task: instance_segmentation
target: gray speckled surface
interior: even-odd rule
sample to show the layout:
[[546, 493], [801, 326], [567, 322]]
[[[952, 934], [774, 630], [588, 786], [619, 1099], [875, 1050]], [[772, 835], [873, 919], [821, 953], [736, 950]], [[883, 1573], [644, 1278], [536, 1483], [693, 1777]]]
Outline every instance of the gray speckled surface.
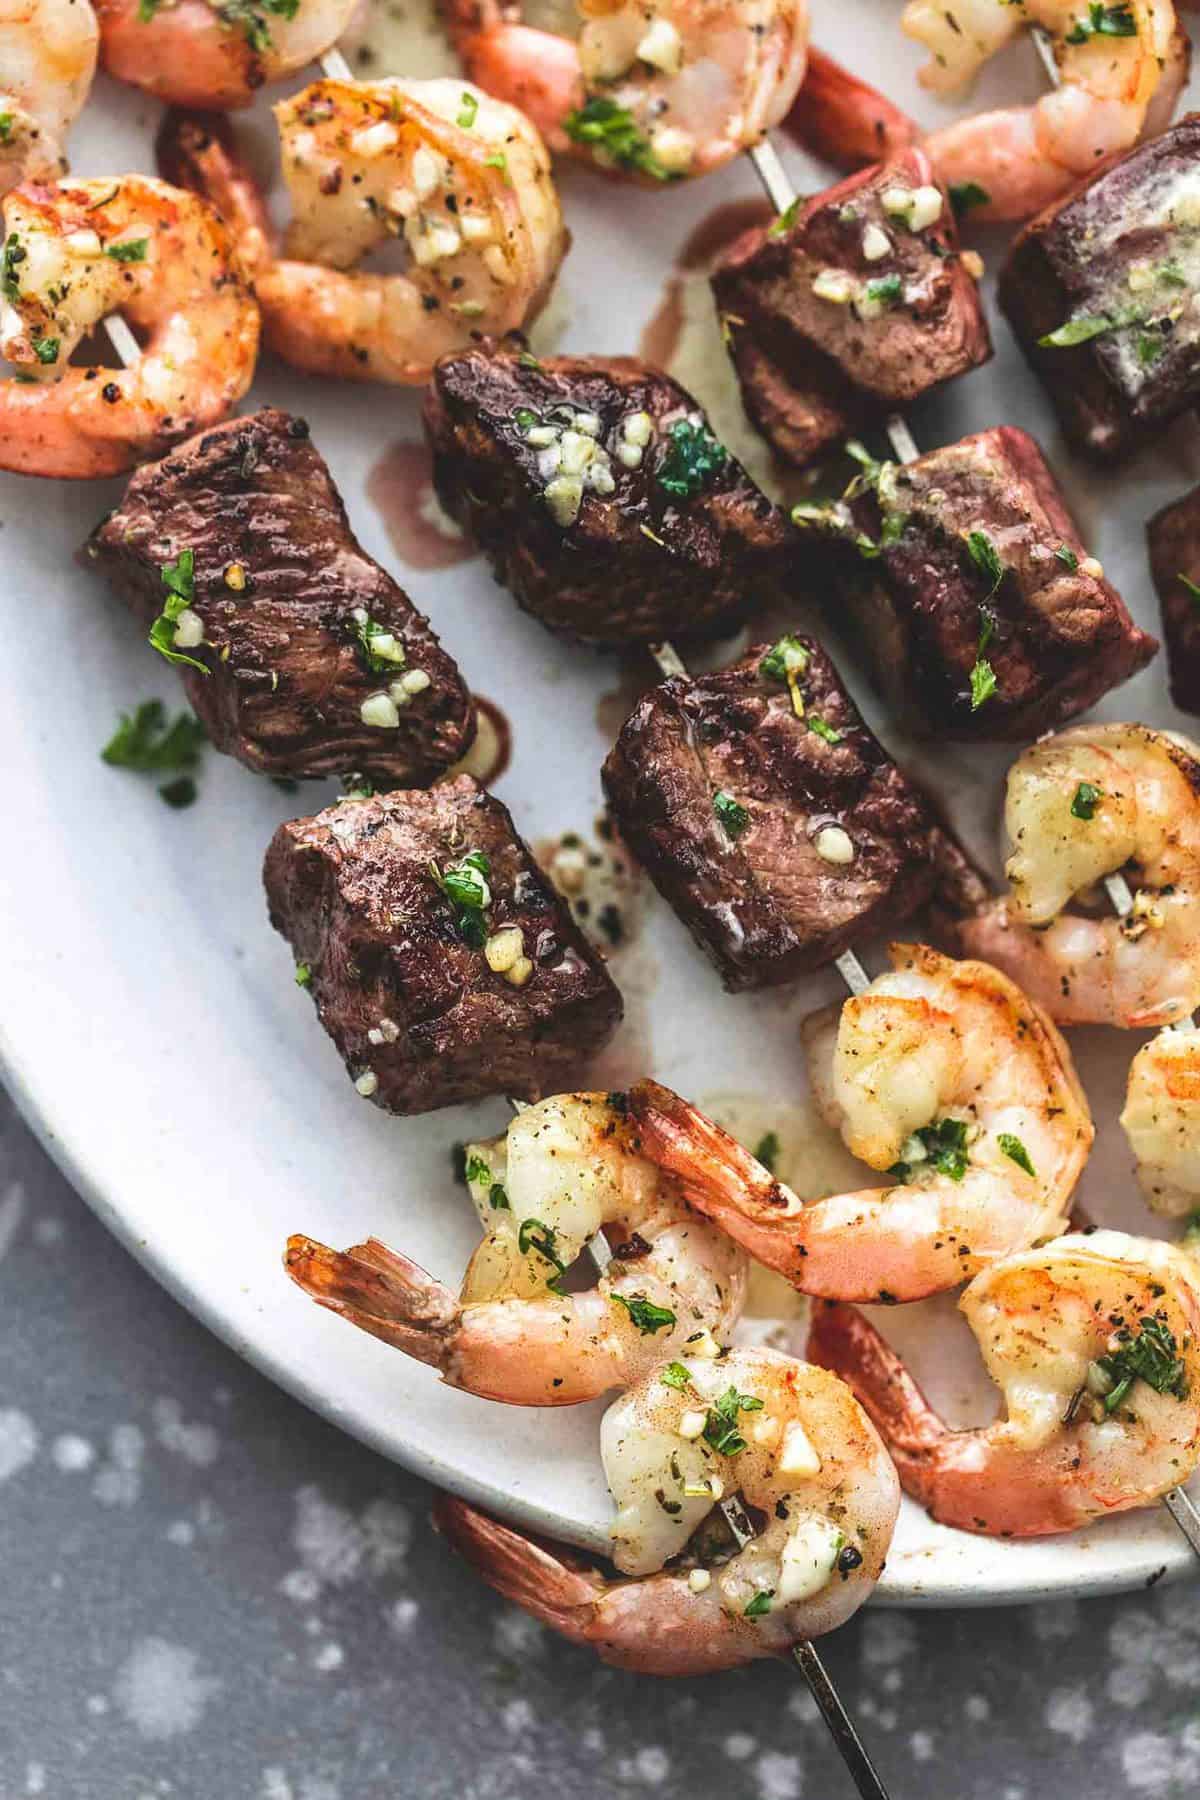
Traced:
[[[772, 1666], [692, 1684], [638, 1682], [553, 1639], [482, 1588], [429, 1531], [424, 1485], [350, 1441], [263, 1381], [182, 1311], [101, 1228], [9, 1111], [0, 1112], [0, 1800], [39, 1794], [55, 1800], [337, 1800], [528, 1800], [528, 1796], [718, 1795], [727, 1800], [838, 1800], [851, 1790], [796, 1675]], [[1200, 1615], [1190, 1586], [1119, 1599], [967, 1614], [865, 1612], [824, 1649], [896, 1800], [1037, 1800], [1046, 1795], [1192, 1797], [1200, 1787]]]

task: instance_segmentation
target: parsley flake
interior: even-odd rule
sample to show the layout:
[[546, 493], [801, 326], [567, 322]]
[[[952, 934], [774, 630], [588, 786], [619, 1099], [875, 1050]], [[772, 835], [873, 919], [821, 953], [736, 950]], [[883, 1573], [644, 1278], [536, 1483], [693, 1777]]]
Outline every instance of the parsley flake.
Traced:
[[743, 1609], [743, 1616], [752, 1619], [764, 1616], [771, 1611], [771, 1602], [774, 1596], [775, 1590], [758, 1590]]
[[486, 912], [491, 903], [491, 893], [487, 878], [490, 874], [490, 861], [483, 851], [471, 851], [455, 863], [449, 864], [443, 873], [433, 861], [429, 866], [430, 876], [450, 902], [455, 912], [455, 925], [461, 939], [473, 948], [482, 948], [488, 936]]
[[808, 714], [806, 722], [811, 730], [823, 740], [831, 745], [836, 745], [842, 741], [842, 733], [818, 715]]
[[649, 141], [638, 128], [630, 111], [606, 96], [594, 95], [586, 100], [582, 108], [572, 109], [561, 122], [569, 139], [588, 147], [598, 161], [614, 163], [619, 167], [642, 173], [663, 182], [675, 179], [675, 174], [662, 164], [652, 151]]
[[140, 263], [145, 261], [147, 257], [149, 238], [134, 239], [111, 243], [105, 247], [104, 253], [106, 257], [119, 263]]
[[55, 363], [58, 357], [60, 346], [60, 338], [39, 337], [32, 340], [32, 346], [38, 361], [46, 366]]
[[927, 1167], [957, 1182], [963, 1180], [968, 1164], [967, 1127], [964, 1121], [947, 1118], [914, 1132], [903, 1148], [903, 1159], [886, 1171], [904, 1184], [916, 1173], [924, 1173]]
[[676, 1324], [676, 1314], [668, 1308], [656, 1304], [643, 1295], [626, 1296], [613, 1292], [612, 1299], [624, 1307], [641, 1335], [651, 1336], [664, 1329], [668, 1329]]
[[670, 441], [657, 472], [658, 483], [668, 492], [677, 497], [688, 499], [696, 497], [728, 461], [728, 453], [705, 424], [681, 418], [670, 427], [667, 435]]
[[406, 656], [404, 646], [394, 634], [368, 614], [364, 614], [356, 623], [358, 641], [367, 667], [373, 673], [388, 672], [405, 664]]
[[975, 713], [995, 693], [997, 686], [997, 678], [990, 662], [983, 658], [978, 657], [970, 672], [971, 702], [971, 711]]
[[312, 975], [310, 963], [300, 961], [295, 964], [294, 977], [296, 985], [302, 988], [307, 988], [311, 985]]
[[989, 204], [991, 199], [990, 193], [976, 182], [968, 181], [964, 183], [950, 185], [948, 192], [955, 215], [961, 217], [975, 207]]
[[527, 1218], [521, 1221], [518, 1234], [518, 1244], [521, 1254], [526, 1255], [532, 1250], [556, 1271], [547, 1281], [546, 1286], [556, 1293], [561, 1293], [561, 1277], [566, 1271], [566, 1266], [557, 1253], [557, 1232], [539, 1220]]
[[690, 1388], [692, 1381], [691, 1371], [685, 1365], [678, 1361], [671, 1361], [660, 1372], [659, 1379], [666, 1385], [678, 1391], [682, 1391]]
[[1072, 572], [1078, 569], [1079, 559], [1075, 552], [1066, 543], [1059, 545], [1054, 554], [1058, 560], [1064, 564]]
[[108, 765], [142, 773], [174, 773], [178, 778], [159, 787], [159, 793], [166, 803], [176, 808], [190, 804], [196, 797], [195, 783], [189, 772], [197, 766], [205, 737], [204, 729], [191, 713], [183, 711], [168, 725], [162, 701], [153, 699], [142, 703], [131, 713], [121, 713], [116, 731], [101, 752], [101, 759]]
[[1084, 821], [1091, 821], [1094, 817], [1097, 805], [1103, 796], [1103, 789], [1091, 783], [1082, 780], [1078, 784], [1071, 802], [1070, 811], [1074, 817]]
[[750, 822], [749, 810], [726, 792], [719, 791], [713, 796], [713, 812], [729, 837], [736, 840], [747, 828]]
[[461, 95], [461, 108], [456, 118], [456, 124], [463, 129], [473, 129], [478, 112], [479, 102], [477, 97], [473, 92], [464, 89]]
[[1200, 608], [1200, 587], [1186, 576], [1179, 572], [1176, 577], [1186, 591], [1193, 603]]
[[1064, 41], [1071, 45], [1080, 45], [1097, 36], [1120, 37], [1133, 37], [1137, 35], [1137, 24], [1131, 7], [1127, 4], [1105, 5], [1102, 0], [1090, 0], [1087, 17], [1078, 19], [1071, 31], [1066, 34]]
[[1035, 1171], [1027, 1150], [1020, 1139], [1009, 1133], [999, 1133], [997, 1139], [1000, 1148], [1005, 1155], [1030, 1176], [1036, 1178]]
[[703, 1434], [705, 1441], [718, 1453], [733, 1457], [746, 1449], [746, 1441], [738, 1428], [737, 1420], [739, 1412], [763, 1410], [764, 1402], [756, 1396], [740, 1394], [732, 1384], [707, 1410]]
[[781, 1146], [778, 1134], [773, 1131], [767, 1131], [759, 1141], [753, 1153], [756, 1160], [766, 1168], [771, 1174], [775, 1174]]
[[182, 613], [190, 607], [194, 597], [194, 553], [190, 547], [181, 550], [175, 562], [168, 562], [160, 566], [160, 579], [167, 593], [161, 612], [152, 624], [148, 636], [149, 643], [168, 661], [189, 666], [207, 675], [211, 673], [205, 664], [175, 648], [177, 623]]
[[1117, 1350], [1099, 1360], [1099, 1367], [1116, 1383], [1104, 1399], [1105, 1411], [1110, 1414], [1116, 1410], [1137, 1380], [1144, 1380], [1155, 1392], [1183, 1399], [1188, 1391], [1184, 1365], [1178, 1354], [1178, 1346], [1174, 1335], [1160, 1319], [1142, 1317], [1136, 1335], [1123, 1330], [1118, 1334], [1123, 1340]]

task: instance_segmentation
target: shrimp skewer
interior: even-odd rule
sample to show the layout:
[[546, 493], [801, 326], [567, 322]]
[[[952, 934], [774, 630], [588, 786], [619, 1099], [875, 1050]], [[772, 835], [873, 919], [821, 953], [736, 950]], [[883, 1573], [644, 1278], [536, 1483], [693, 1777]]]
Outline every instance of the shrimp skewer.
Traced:
[[[1156, 731], [1137, 723], [1076, 726], [1032, 745], [1009, 770], [1005, 819], [1011, 850], [1006, 866], [1010, 890], [955, 925], [961, 947], [1007, 971], [1060, 1024], [1105, 1023], [1137, 1029], [1185, 1021], [1200, 1001], [1200, 749], [1181, 734]], [[1114, 875], [1121, 875], [1125, 892], [1114, 884], [1119, 916], [1107, 916], [1094, 905], [1095, 889]], [[1137, 890], [1126, 903], [1128, 869]]]
[[[724, 1339], [741, 1311], [747, 1274], [746, 1257], [717, 1227], [691, 1213], [681, 1197], [678, 1182], [642, 1153], [626, 1107], [611, 1096], [566, 1094], [523, 1109], [501, 1139], [467, 1146], [466, 1176], [486, 1234], [470, 1260], [459, 1299], [408, 1259], [374, 1241], [340, 1254], [299, 1235], [288, 1242], [287, 1272], [313, 1299], [384, 1341], [437, 1368], [449, 1384], [486, 1397], [522, 1405], [571, 1405], [639, 1380], [648, 1368], [692, 1342]], [[616, 1246], [594, 1289], [564, 1295], [561, 1276], [606, 1226]]]
[[[2, 202], [5, 236], [0, 356], [17, 365], [18, 377], [0, 384], [0, 466], [26, 473], [81, 478], [115, 474], [223, 417], [252, 380], [258, 345], [258, 312], [224, 223], [207, 204], [152, 177], [130, 176], [17, 187]], [[119, 307], [147, 338], [134, 367], [124, 371], [72, 365], [68, 359], [87, 333]]]
[[967, 1531], [1018, 1537], [1052, 1535], [1169, 1496], [1200, 1461], [1200, 1300], [1190, 1259], [1172, 1245], [1101, 1230], [1089, 1235], [1069, 1235], [991, 1266], [972, 1281], [959, 1301], [991, 1376], [1005, 1395], [1005, 1416], [981, 1430], [953, 1431], [935, 1413], [895, 1353], [861, 1315], [842, 1305], [820, 1307], [814, 1315], [809, 1354], [850, 1382], [889, 1445], [904, 1487], [942, 1523]]
[[630, 1095], [647, 1153], [674, 1170], [690, 1203], [717, 1221], [752, 1254], [806, 1293], [844, 1299], [910, 1301], [956, 1285], [983, 1267], [1060, 1228], [1094, 1135], [1090, 1115], [1068, 1051], [1050, 1021], [1005, 976], [981, 963], [955, 961], [923, 946], [891, 947], [894, 972], [878, 978], [865, 993], [806, 1021], [804, 1032], [810, 1077], [819, 1106], [855, 1154], [892, 1178], [889, 1184], [804, 1205], [738, 1145], [665, 1088], [646, 1082]]
[[[900, 1486], [876, 1431], [846, 1385], [825, 1371], [765, 1348], [740, 1348], [716, 1357], [688, 1356], [653, 1368], [607, 1410], [601, 1425], [601, 1457], [616, 1510], [612, 1530], [612, 1560], [626, 1580], [608, 1581], [572, 1555], [554, 1551], [451, 1500], [438, 1501], [437, 1523], [491, 1585], [574, 1642], [588, 1644], [614, 1665], [660, 1675], [692, 1675], [789, 1654], [799, 1642], [835, 1628], [857, 1609], [879, 1578], [897, 1517]], [[720, 1495], [736, 1491], [762, 1527], [748, 1541], [732, 1545], [714, 1510]]]
[[97, 20], [89, 0], [0, 0], [0, 117], [5, 121], [0, 137], [0, 195], [22, 182], [54, 180], [66, 170], [64, 149], [67, 132], [86, 101], [95, 71], [99, 38]]
[[358, 0], [253, 0], [230, 17], [232, 10], [210, 0], [175, 0], [169, 5], [156, 0], [97, 0], [103, 65], [108, 73], [173, 105], [218, 110], [249, 105], [262, 86], [296, 72], [328, 50], [345, 31]]

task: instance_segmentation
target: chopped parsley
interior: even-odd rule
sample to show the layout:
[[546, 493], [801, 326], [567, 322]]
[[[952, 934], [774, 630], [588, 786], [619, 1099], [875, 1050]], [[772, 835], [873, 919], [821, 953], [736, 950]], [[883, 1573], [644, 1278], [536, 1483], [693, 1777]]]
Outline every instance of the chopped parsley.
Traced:
[[974, 207], [990, 204], [991, 194], [976, 182], [968, 181], [960, 184], [952, 184], [948, 190], [953, 210], [958, 217], [962, 217]]
[[553, 1268], [555, 1272], [547, 1281], [547, 1287], [556, 1293], [561, 1293], [561, 1277], [566, 1271], [566, 1266], [557, 1253], [557, 1231], [538, 1220], [527, 1218], [522, 1221], [518, 1234], [518, 1246], [522, 1255], [528, 1254], [531, 1249]]
[[511, 1210], [510, 1204], [505, 1187], [499, 1182], [494, 1182], [489, 1190], [488, 1199], [490, 1207], [494, 1210]]
[[522, 432], [527, 432], [537, 427], [540, 423], [539, 414], [527, 407], [518, 407], [513, 414], [513, 420]]
[[714, 795], [713, 804], [714, 814], [730, 838], [737, 839], [747, 828], [750, 822], [749, 810], [726, 792], [719, 791]]
[[1143, 1316], [1134, 1335], [1123, 1328], [1117, 1335], [1123, 1340], [1117, 1350], [1098, 1360], [1099, 1366], [1115, 1384], [1104, 1399], [1105, 1411], [1110, 1414], [1116, 1410], [1137, 1380], [1144, 1380], [1155, 1392], [1183, 1399], [1187, 1393], [1186, 1374], [1175, 1337], [1161, 1320]]
[[111, 243], [105, 247], [104, 253], [106, 257], [119, 263], [140, 263], [145, 261], [147, 257], [149, 238], [134, 239]]
[[491, 1169], [485, 1160], [477, 1155], [472, 1154], [467, 1156], [464, 1169], [464, 1178], [469, 1185], [486, 1183], [491, 1184]]
[[997, 686], [997, 678], [990, 662], [983, 658], [978, 658], [970, 671], [971, 711], [975, 713], [995, 693]]
[[60, 338], [38, 337], [32, 340], [32, 346], [38, 361], [46, 366], [57, 362], [60, 346]]
[[819, 715], [809, 714], [806, 721], [812, 731], [830, 745], [836, 745], [842, 741], [842, 734]]
[[802, 642], [793, 635], [785, 635], [779, 639], [768, 653], [759, 662], [759, 673], [766, 678], [782, 682], [790, 682], [794, 677], [804, 673], [808, 667], [809, 654]]
[[764, 1402], [756, 1396], [740, 1394], [732, 1384], [707, 1410], [703, 1434], [705, 1441], [718, 1453], [729, 1456], [737, 1455], [746, 1448], [746, 1441], [739, 1430], [737, 1421], [739, 1412], [763, 1410]]
[[645, 174], [663, 183], [676, 178], [653, 153], [649, 141], [638, 128], [630, 111], [606, 96], [592, 95], [581, 108], [574, 109], [562, 120], [563, 128], [570, 139], [588, 147], [599, 161], [610, 161], [619, 167]]
[[1186, 576], [1179, 572], [1176, 577], [1186, 591], [1193, 603], [1200, 608], [1200, 587]]
[[406, 660], [404, 646], [389, 629], [378, 622], [368, 614], [358, 620], [356, 627], [358, 641], [367, 667], [372, 673], [384, 673], [403, 666]]
[[967, 1126], [962, 1120], [947, 1118], [920, 1129], [903, 1145], [903, 1158], [886, 1171], [901, 1182], [907, 1182], [914, 1173], [923, 1173], [927, 1167], [957, 1182], [963, 1179], [968, 1165]]
[[974, 530], [965, 534], [966, 547], [973, 563], [990, 583], [989, 598], [994, 594], [1001, 584], [1004, 574], [1004, 565], [992, 541], [984, 531]]
[[0, 112], [0, 144], [8, 144], [12, 138], [14, 122], [14, 115], [10, 112]]
[[640, 1294], [628, 1297], [614, 1292], [611, 1297], [625, 1308], [641, 1336], [654, 1335], [659, 1331], [674, 1326], [676, 1322], [676, 1314], [668, 1308], [660, 1306]]
[[488, 936], [486, 910], [492, 900], [487, 878], [490, 874], [490, 861], [483, 851], [472, 851], [442, 871], [432, 861], [429, 866], [429, 874], [455, 909], [455, 923], [459, 936], [472, 948], [482, 948]]
[[900, 274], [890, 274], [885, 276], [868, 280], [865, 285], [865, 296], [868, 301], [888, 308], [894, 305], [902, 298], [903, 284]]
[[744, 1608], [743, 1616], [752, 1619], [764, 1616], [771, 1611], [771, 1602], [774, 1596], [775, 1590], [758, 1590]]
[[496, 168], [507, 178], [507, 156], [502, 152], [495, 152], [484, 159], [484, 166]]
[[205, 734], [198, 720], [190, 712], [183, 711], [168, 725], [162, 701], [153, 699], [140, 704], [133, 713], [122, 713], [116, 730], [101, 752], [101, 759], [108, 765], [143, 773], [172, 774], [177, 778], [160, 786], [159, 792], [165, 803], [177, 808], [191, 804], [196, 796], [196, 785], [190, 773], [197, 766]]
[[1163, 354], [1165, 347], [1163, 336], [1144, 331], [1139, 333], [1136, 342], [1136, 352], [1139, 365], [1144, 368], [1151, 367]]
[[1133, 37], [1137, 35], [1137, 26], [1132, 9], [1128, 4], [1104, 5], [1101, 0], [1090, 0], [1087, 17], [1078, 19], [1071, 31], [1066, 34], [1064, 41], [1072, 46], [1082, 44], [1097, 36], [1118, 37]]
[[13, 232], [4, 241], [3, 252], [0, 258], [0, 292], [11, 302], [18, 302], [20, 295], [20, 264], [26, 261], [28, 254], [17, 233]]
[[1079, 565], [1079, 560], [1077, 555], [1066, 543], [1059, 545], [1054, 554], [1057, 559], [1065, 565], [1067, 569], [1073, 572], [1077, 570]]
[[659, 1379], [666, 1385], [678, 1391], [683, 1391], [690, 1387], [692, 1380], [691, 1373], [685, 1365], [677, 1361], [671, 1361], [662, 1369]]
[[1072, 816], [1083, 821], [1091, 821], [1094, 817], [1097, 805], [1103, 796], [1103, 790], [1097, 786], [1086, 781], [1079, 781], [1073, 797], [1070, 809]]
[[1068, 320], [1051, 332], [1037, 339], [1039, 347], [1065, 348], [1080, 345], [1098, 336], [1137, 321], [1138, 315], [1093, 314], [1083, 315]]
[[139, 22], [144, 24], [151, 22], [157, 12], [162, 0], [139, 0], [137, 17]]
[[477, 96], [469, 90], [463, 90], [461, 97], [461, 108], [456, 118], [456, 124], [463, 129], [473, 129], [476, 120], [479, 104]]
[[701, 493], [728, 460], [728, 453], [705, 424], [682, 419], [676, 421], [668, 430], [669, 445], [659, 465], [657, 476], [658, 482], [668, 493], [681, 498], [693, 498]]
[[294, 978], [296, 985], [303, 988], [311, 986], [312, 975], [310, 963], [300, 961], [295, 964]]
[[[859, 440], [851, 438], [846, 440], [843, 447], [846, 453], [859, 464], [863, 472], [860, 480], [871, 486], [877, 486], [886, 464], [875, 459]], [[856, 484], [852, 484], [846, 495], [851, 494]]]
[[997, 1141], [1002, 1152], [1019, 1167], [1030, 1176], [1036, 1178], [1034, 1167], [1027, 1151], [1021, 1140], [1012, 1133], [998, 1133]]
[[270, 14], [286, 20], [294, 19], [299, 9], [300, 0], [225, 0], [216, 9], [219, 17], [227, 24], [241, 30], [249, 47], [260, 54], [274, 46], [266, 14]]
[[161, 612], [152, 624], [148, 636], [149, 643], [168, 661], [189, 666], [207, 675], [209, 671], [205, 664], [175, 648], [177, 622], [181, 614], [190, 607], [194, 597], [194, 554], [191, 548], [181, 550], [175, 562], [168, 562], [160, 566], [160, 579], [167, 593]]
[[349, 772], [341, 778], [342, 792], [341, 799], [364, 799], [374, 797], [376, 790], [374, 784], [369, 778], [358, 772]]
[[772, 1174], [776, 1174], [776, 1167], [781, 1147], [778, 1135], [773, 1131], [767, 1131], [759, 1141], [754, 1151], [755, 1159]]
[[802, 200], [797, 196], [776, 218], [767, 229], [767, 237], [774, 237], [782, 236], [790, 229], [796, 218]]

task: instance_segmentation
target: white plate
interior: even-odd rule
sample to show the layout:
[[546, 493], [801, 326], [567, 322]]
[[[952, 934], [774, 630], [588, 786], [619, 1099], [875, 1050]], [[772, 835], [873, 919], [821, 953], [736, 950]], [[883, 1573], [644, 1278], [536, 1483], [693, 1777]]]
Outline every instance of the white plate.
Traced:
[[[4, 971], [0, 1047], [16, 1095], [56, 1159], [114, 1231], [192, 1311], [285, 1387], [388, 1455], [527, 1524], [602, 1549], [608, 1510], [595, 1447], [599, 1407], [547, 1412], [504, 1410], [443, 1388], [430, 1372], [316, 1309], [281, 1274], [283, 1239], [297, 1228], [339, 1245], [376, 1232], [456, 1284], [475, 1236], [472, 1211], [450, 1178], [449, 1145], [504, 1123], [502, 1102], [399, 1122], [358, 1100], [267, 922], [259, 876], [263, 848], [280, 819], [325, 803], [324, 786], [293, 799], [210, 751], [197, 806], [177, 815], [160, 804], [152, 783], [105, 767], [97, 758], [121, 708], [155, 693], [176, 702], [174, 679], [102, 584], [73, 560], [81, 541], [120, 488], [1, 478], [0, 512], [8, 697], [0, 717], [9, 824], [0, 895]], [[610, 741], [596, 704], [618, 684], [615, 662], [562, 646], [518, 610], [477, 561], [433, 574], [402, 567], [365, 486], [388, 443], [419, 437], [417, 394], [298, 380], [267, 362], [252, 395], [304, 411], [367, 548], [393, 567], [475, 683], [514, 721], [514, 760], [497, 788], [529, 838], [589, 826], [600, 805], [598, 768]], [[654, 900], [638, 940], [613, 966], [629, 1002], [629, 1019], [605, 1079], [649, 1070], [691, 1097], [732, 1089], [780, 1108], [803, 1097], [796, 1020], [838, 991], [832, 975], [780, 996], [729, 998], [665, 906]], [[706, 182], [656, 194], [625, 190], [569, 170], [562, 183], [575, 242], [553, 310], [564, 347], [630, 352], [662, 295], [671, 257], [702, 217], [755, 189], [746, 161]], [[907, 1503], [879, 1597], [899, 1603], [956, 1604], [1128, 1587], [1189, 1564], [1183, 1541], [1160, 1509], [1128, 1516], [1070, 1538], [1018, 1545], [944, 1531]], [[1030, 427], [1063, 479], [1085, 535], [1144, 626], [1157, 625], [1141, 536], [1144, 518], [1193, 480], [1197, 439], [1190, 419], [1119, 477], [1102, 476], [1067, 457], [1038, 387], [996, 318], [997, 358], [914, 415], [926, 445], [1000, 422]], [[1098, 1222], [1150, 1230], [1116, 1120], [1133, 1037], [1092, 1031], [1073, 1038], [1101, 1130], [1080, 1197]], [[73, 145], [79, 173], [149, 168], [156, 107], [101, 80]], [[893, 12], [858, 0], [818, 14], [818, 41], [871, 74], [883, 67], [897, 100], [923, 107]], [[978, 1418], [973, 1351], [944, 1301], [886, 1316], [941, 1395]], [[954, 814], [973, 844], [991, 853], [1006, 754], [955, 750]], [[1102, 715], [1186, 727], [1167, 704], [1163, 658], [1103, 705]], [[691, 341], [689, 365], [723, 432], [736, 437], [720, 345]], [[904, 756], [847, 654], [832, 646], [868, 717]], [[1010, 93], [1037, 93], [1032, 52], [1009, 67]], [[780, 141], [798, 181], [813, 191], [830, 178]], [[936, 750], [912, 755], [944, 785], [946, 766]], [[979, 101], [1003, 92], [998, 74]]]

